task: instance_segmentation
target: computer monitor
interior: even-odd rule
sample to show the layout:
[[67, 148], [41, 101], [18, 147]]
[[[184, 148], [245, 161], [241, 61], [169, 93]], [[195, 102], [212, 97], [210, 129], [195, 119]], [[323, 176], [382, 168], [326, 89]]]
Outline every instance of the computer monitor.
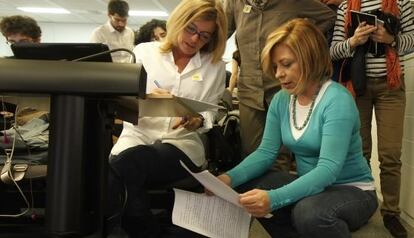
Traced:
[[[11, 48], [14, 54], [15, 58], [20, 59], [52, 60], [63, 60], [72, 61], [84, 57], [107, 51], [109, 50], [108, 46], [104, 44], [98, 43], [16, 43], [11, 45]], [[110, 53], [106, 53], [95, 57], [82, 60], [82, 61], [103, 62], [112, 62], [112, 59]]]

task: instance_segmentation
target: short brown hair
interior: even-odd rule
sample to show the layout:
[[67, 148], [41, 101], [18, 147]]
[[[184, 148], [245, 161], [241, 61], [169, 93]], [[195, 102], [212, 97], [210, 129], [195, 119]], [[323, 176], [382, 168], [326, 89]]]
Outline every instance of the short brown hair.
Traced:
[[32, 38], [33, 40], [40, 39], [41, 35], [41, 29], [33, 18], [27, 16], [17, 15], [13, 15], [15, 16], [3, 17], [0, 23], [0, 28], [2, 33], [6, 38], [10, 35], [15, 34], [20, 34]]
[[295, 90], [295, 95], [303, 92], [311, 81], [321, 84], [332, 76], [333, 71], [328, 44], [326, 39], [322, 32], [312, 23], [309, 20], [297, 18], [287, 22], [279, 27], [268, 36], [265, 46], [262, 52], [262, 64], [264, 71], [273, 77], [275, 77], [275, 69], [272, 62], [272, 51], [278, 46], [282, 44], [288, 46], [297, 59], [301, 70], [301, 76]]
[[110, 0], [110, 1], [108, 4], [108, 14], [113, 15], [117, 14], [121, 17], [128, 17], [129, 13], [129, 6], [127, 2], [122, 0]]
[[162, 53], [171, 51], [173, 47], [177, 45], [178, 39], [187, 25], [198, 19], [215, 21], [216, 25], [216, 28], [212, 38], [200, 51], [203, 52], [211, 52], [213, 56], [212, 61], [213, 63], [217, 62], [221, 59], [224, 52], [227, 38], [227, 22], [221, 2], [221, 0], [183, 0], [174, 10], [171, 14], [167, 22], [167, 36], [161, 48]]

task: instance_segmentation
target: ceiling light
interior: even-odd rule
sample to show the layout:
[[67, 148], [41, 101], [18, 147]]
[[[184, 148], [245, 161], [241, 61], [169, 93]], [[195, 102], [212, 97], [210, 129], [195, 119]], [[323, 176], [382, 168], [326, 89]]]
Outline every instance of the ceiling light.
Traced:
[[70, 12], [65, 9], [61, 8], [46, 8], [28, 7], [18, 7], [16, 8], [22, 11], [34, 13], [42, 13], [59, 14], [70, 14]]
[[166, 12], [162, 11], [129, 11], [129, 15], [132, 16], [148, 16], [161, 17], [165, 17], [169, 15]]

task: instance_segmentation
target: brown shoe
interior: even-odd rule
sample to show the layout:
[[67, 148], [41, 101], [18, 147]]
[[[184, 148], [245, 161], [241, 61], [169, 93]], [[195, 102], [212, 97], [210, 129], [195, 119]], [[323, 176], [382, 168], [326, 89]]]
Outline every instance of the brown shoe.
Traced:
[[398, 215], [394, 215], [386, 214], [383, 217], [383, 219], [384, 225], [392, 235], [395, 238], [407, 238], [407, 232], [403, 225], [401, 223]]

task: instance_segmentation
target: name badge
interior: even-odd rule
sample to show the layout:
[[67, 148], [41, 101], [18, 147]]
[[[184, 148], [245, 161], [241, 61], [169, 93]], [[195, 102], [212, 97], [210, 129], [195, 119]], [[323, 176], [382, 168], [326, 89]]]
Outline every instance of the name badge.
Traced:
[[192, 78], [193, 81], [202, 81], [203, 80], [202, 77], [200, 73], [197, 73], [193, 75]]
[[244, 4], [243, 12], [246, 13], [250, 13], [252, 6], [246, 4], [245, 6]]

